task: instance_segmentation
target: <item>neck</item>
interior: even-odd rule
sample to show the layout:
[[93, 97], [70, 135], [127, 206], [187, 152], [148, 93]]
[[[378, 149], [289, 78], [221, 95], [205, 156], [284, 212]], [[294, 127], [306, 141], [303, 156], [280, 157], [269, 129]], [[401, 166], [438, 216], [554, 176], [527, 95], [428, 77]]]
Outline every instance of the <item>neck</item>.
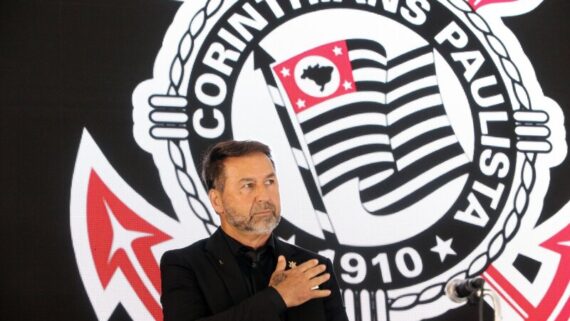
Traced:
[[266, 244], [268, 240], [271, 235], [271, 233], [262, 234], [246, 233], [235, 229], [228, 225], [222, 224], [221, 229], [228, 235], [243, 245], [250, 247], [254, 249], [257, 249], [261, 247]]

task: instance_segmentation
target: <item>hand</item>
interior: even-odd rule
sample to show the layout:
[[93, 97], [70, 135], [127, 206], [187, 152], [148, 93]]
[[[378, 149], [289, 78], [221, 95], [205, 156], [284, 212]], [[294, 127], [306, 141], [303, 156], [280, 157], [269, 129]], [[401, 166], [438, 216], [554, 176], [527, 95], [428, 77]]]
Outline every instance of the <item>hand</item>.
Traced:
[[279, 256], [275, 270], [271, 276], [269, 285], [276, 289], [283, 299], [287, 307], [292, 307], [300, 305], [312, 299], [326, 297], [330, 295], [331, 291], [327, 289], [323, 290], [318, 289], [318, 286], [330, 279], [330, 273], [323, 273], [326, 269], [325, 264], [318, 264], [318, 259], [311, 259], [289, 270], [285, 271], [286, 263], [285, 256]]

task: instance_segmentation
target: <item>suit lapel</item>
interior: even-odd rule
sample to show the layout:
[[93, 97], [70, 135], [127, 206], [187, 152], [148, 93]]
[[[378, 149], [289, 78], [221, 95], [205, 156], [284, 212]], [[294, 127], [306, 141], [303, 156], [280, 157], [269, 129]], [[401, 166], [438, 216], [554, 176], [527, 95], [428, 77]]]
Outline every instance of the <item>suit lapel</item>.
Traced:
[[303, 263], [310, 258], [298, 251], [296, 247], [283, 241], [276, 237], [275, 236], [276, 244], [275, 242], [278, 255], [283, 255], [286, 260], [286, 270], [290, 269], [292, 266], [298, 265]]
[[227, 243], [219, 228], [208, 240], [206, 244], [206, 250], [212, 263], [225, 285], [227, 290], [235, 304], [239, 303], [249, 296], [246, 284], [236, 260], [231, 252]]
[[303, 262], [298, 262], [297, 253], [297, 252], [294, 247], [291, 246], [283, 241], [279, 240], [276, 236], [275, 241], [277, 256], [282, 255], [285, 257], [286, 261], [286, 269], [290, 269], [290, 263], [292, 262], [297, 263], [301, 263]]
[[[325, 317], [322, 299], [314, 299], [316, 300], [311, 300], [297, 307], [287, 309], [287, 320], [291, 321], [298, 320], [325, 321]], [[287, 262], [286, 270], [291, 268], [291, 263], [296, 264], [301, 264], [307, 260], [308, 258], [298, 251], [296, 247], [290, 245], [276, 238], [276, 247], [278, 255], [284, 255]]]

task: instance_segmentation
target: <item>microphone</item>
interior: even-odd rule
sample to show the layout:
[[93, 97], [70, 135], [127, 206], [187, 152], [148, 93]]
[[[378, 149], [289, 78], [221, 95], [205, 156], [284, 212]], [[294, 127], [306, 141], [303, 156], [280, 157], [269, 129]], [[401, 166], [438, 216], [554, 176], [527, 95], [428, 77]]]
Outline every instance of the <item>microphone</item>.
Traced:
[[485, 282], [485, 280], [479, 277], [475, 278], [467, 279], [462, 280], [454, 279], [448, 282], [445, 287], [445, 292], [449, 299], [457, 303], [462, 303], [468, 300], [471, 304], [477, 302], [480, 298], [482, 293]]

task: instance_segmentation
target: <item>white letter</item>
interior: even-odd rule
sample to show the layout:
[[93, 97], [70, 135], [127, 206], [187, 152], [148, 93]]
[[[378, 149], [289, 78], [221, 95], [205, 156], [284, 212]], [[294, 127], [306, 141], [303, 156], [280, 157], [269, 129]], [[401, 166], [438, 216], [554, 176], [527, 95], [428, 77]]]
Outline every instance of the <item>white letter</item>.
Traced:
[[231, 50], [226, 50], [223, 45], [217, 42], [213, 42], [209, 47], [205, 55], [204, 60], [204, 64], [228, 76], [232, 73], [232, 68], [226, 64], [225, 65], [225, 60], [228, 59], [232, 61], [237, 61], [239, 57], [239, 52]]
[[455, 62], [460, 61], [464, 68], [465, 68], [464, 77], [468, 82], [470, 82], [483, 64], [485, 60], [480, 51], [467, 51], [465, 52], [452, 53], [451, 56]]
[[[396, 13], [397, 12], [399, 0], [382, 0], [382, 2], [384, 10], [392, 13]], [[375, 0], [374, 2], [376, 2]]]
[[497, 188], [494, 190], [486, 185], [483, 184], [477, 181], [474, 182], [473, 189], [475, 190], [491, 199], [491, 203], [490, 205], [492, 209], [496, 209], [501, 196], [504, 190], [504, 184], [500, 183], [498, 183]]
[[403, 7], [401, 10], [402, 17], [412, 24], [417, 25], [422, 25], [428, 19], [426, 14], [430, 9], [430, 4], [425, 0], [407, 0], [406, 2], [409, 8], [410, 9]]
[[257, 4], [258, 3], [265, 1], [268, 5], [275, 17], [278, 18], [282, 17], [284, 14], [283, 10], [277, 2], [276, 0], [256, 0]]
[[213, 128], [206, 128], [202, 126], [200, 121], [203, 119], [204, 113], [202, 108], [196, 110], [193, 116], [193, 127], [196, 132], [201, 136], [206, 138], [213, 139], [219, 137], [223, 132], [225, 128], [225, 121], [221, 112], [217, 109], [213, 109], [213, 114], [214, 118], [217, 122], [217, 126]]
[[466, 46], [468, 42], [468, 38], [466, 34], [456, 23], [452, 21], [452, 22], [435, 36], [435, 40], [441, 45], [444, 41], [447, 41], [456, 48], [462, 48]]
[[481, 154], [479, 165], [482, 173], [488, 176], [492, 176], [496, 173], [498, 178], [504, 178], [508, 174], [510, 166], [510, 161], [506, 154], [500, 152], [493, 155], [492, 150], [486, 148]]
[[485, 211], [474, 194], [471, 192], [468, 196], [468, 200], [469, 204], [466, 210], [462, 211], [458, 210], [454, 217], [455, 219], [466, 223], [483, 227], [487, 224], [489, 218]]
[[224, 40], [229, 44], [231, 45], [239, 51], [241, 52], [245, 49], [246, 45], [243, 41], [238, 38], [222, 27], [217, 35]]
[[504, 102], [504, 98], [502, 94], [498, 94], [493, 96], [487, 97], [482, 97], [480, 92], [482, 88], [492, 86], [497, 84], [497, 81], [494, 75], [493, 75], [475, 80], [471, 85], [471, 93], [474, 99], [478, 105], [485, 108], [486, 107], [492, 106], [500, 104]]
[[[226, 96], [227, 90], [226, 85], [224, 81], [220, 76], [210, 73], [206, 73], [199, 76], [196, 82], [195, 89], [196, 96], [201, 103], [211, 106], [216, 106], [223, 102]], [[213, 95], [210, 95], [204, 92], [204, 85], [216, 86], [218, 93]]]
[[228, 20], [229, 24], [246, 40], [250, 41], [253, 37], [252, 34], [243, 26], [248, 26], [253, 28], [257, 30], [261, 30], [263, 28], [267, 25], [267, 20], [256, 11], [249, 3], [244, 3], [243, 8], [249, 15], [249, 17], [237, 14], [233, 14]]
[[481, 112], [479, 113], [480, 123], [481, 132], [486, 135], [489, 134], [489, 131], [487, 123], [489, 122], [506, 121], [508, 120], [508, 115], [505, 111], [501, 111], [489, 112], [485, 111], [487, 112]]

